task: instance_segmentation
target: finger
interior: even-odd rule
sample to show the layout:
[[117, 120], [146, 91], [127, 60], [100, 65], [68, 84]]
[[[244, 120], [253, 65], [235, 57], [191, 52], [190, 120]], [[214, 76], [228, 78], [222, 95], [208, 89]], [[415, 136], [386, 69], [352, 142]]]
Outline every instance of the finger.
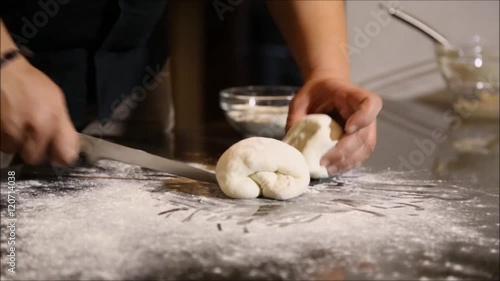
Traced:
[[63, 118], [50, 144], [51, 160], [57, 164], [66, 165], [72, 164], [77, 159], [78, 155], [78, 137], [76, 132], [73, 126], [70, 122], [68, 117]]
[[[337, 111], [344, 120], [348, 120], [350, 116], [352, 116], [353, 115], [355, 111], [349, 106], [343, 106]], [[344, 122], [346, 125], [345, 121]]]
[[323, 166], [338, 166], [342, 162], [349, 158], [357, 152], [361, 147], [366, 146], [369, 150], [373, 151], [376, 141], [376, 122], [373, 122], [371, 125], [360, 130], [353, 134], [346, 134], [341, 137], [335, 147], [329, 151], [322, 157], [321, 162]]
[[42, 132], [40, 128], [26, 128], [26, 137], [20, 149], [20, 155], [24, 162], [30, 165], [36, 165], [40, 163], [43, 159], [45, 152], [47, 141], [46, 133]]
[[[365, 145], [358, 149], [358, 150], [343, 161], [338, 164], [332, 171], [329, 170], [329, 173], [342, 173], [357, 168], [361, 166], [365, 160], [367, 160], [371, 153], [370, 149]], [[330, 167], [327, 167], [328, 170]]]
[[334, 96], [330, 96], [320, 100], [322, 103], [316, 106], [310, 106], [309, 109], [312, 113], [318, 113], [333, 114], [338, 116], [345, 120], [347, 120], [355, 111], [340, 97]]
[[296, 122], [302, 118], [307, 115], [308, 111], [309, 103], [309, 97], [302, 89], [292, 100], [290, 103], [286, 126], [286, 131], [288, 131]]
[[56, 126], [54, 124], [54, 120], [57, 120], [58, 115], [56, 113], [57, 111], [47, 107], [41, 107], [36, 110], [28, 110], [31, 108], [37, 108], [32, 104], [26, 107], [26, 111], [24, 115], [27, 117], [24, 127], [24, 132], [25, 136], [20, 155], [27, 164], [34, 165], [40, 164], [46, 158], [48, 144], [50, 140], [54, 135]]
[[337, 163], [337, 165], [331, 169], [331, 172], [344, 172], [359, 167], [362, 163], [368, 159], [368, 158], [374, 151], [376, 143], [376, 123], [374, 122], [368, 127], [362, 130], [359, 133], [352, 135], [356, 137], [361, 144], [355, 152], [347, 154], [347, 156]]
[[333, 148], [324, 155], [321, 160], [321, 165], [326, 167], [333, 172], [338, 169], [338, 166], [345, 162], [345, 161], [361, 147], [363, 146], [363, 141], [354, 134], [350, 135], [344, 135], [338, 142], [334, 148]]
[[18, 152], [20, 146], [23, 142], [24, 136], [24, 131], [22, 126], [22, 122], [17, 122], [20, 120], [15, 120], [8, 117], [2, 116], [2, 121], [0, 125], [1, 130], [0, 137], [0, 151], [7, 153], [14, 153]]
[[46, 154], [46, 146], [47, 142], [43, 142], [39, 137], [30, 137], [25, 140], [22, 146], [20, 151], [20, 155], [24, 162], [30, 165], [37, 165], [41, 163], [44, 159]]
[[358, 95], [354, 95], [350, 101], [351, 105], [353, 105], [355, 112], [349, 118], [346, 123], [346, 129], [345, 127], [347, 133], [352, 133], [362, 128], [366, 127], [375, 120], [382, 107], [382, 100], [377, 96], [368, 92], [365, 97], [361, 100], [359, 104], [356, 104], [356, 99], [359, 98], [359, 93]]

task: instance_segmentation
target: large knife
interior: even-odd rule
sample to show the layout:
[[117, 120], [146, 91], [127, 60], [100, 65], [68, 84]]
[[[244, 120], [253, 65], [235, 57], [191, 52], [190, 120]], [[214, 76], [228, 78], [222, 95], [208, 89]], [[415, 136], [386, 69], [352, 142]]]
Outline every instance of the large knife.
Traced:
[[217, 183], [216, 178], [214, 173], [202, 170], [191, 166], [187, 164], [160, 157], [140, 150], [134, 149], [97, 138], [82, 134], [79, 134], [80, 148], [80, 153], [83, 154], [87, 161], [90, 163], [103, 159], [113, 160], [154, 170], [165, 172], [173, 175], [205, 182], [212, 182]]

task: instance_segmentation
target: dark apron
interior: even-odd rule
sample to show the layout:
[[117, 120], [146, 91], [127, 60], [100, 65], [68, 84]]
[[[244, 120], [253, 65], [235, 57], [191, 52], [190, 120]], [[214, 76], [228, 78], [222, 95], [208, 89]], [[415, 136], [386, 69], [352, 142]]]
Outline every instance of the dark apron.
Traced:
[[[48, 75], [64, 91], [71, 118], [76, 128], [81, 130], [89, 121], [89, 109], [95, 103], [100, 121], [106, 121], [120, 102], [129, 95], [134, 87], [142, 85], [145, 77], [151, 77], [150, 73], [164, 64], [168, 52], [166, 38], [166, 0], [47, 0], [17, 0], [15, 1], [2, 1], [2, 18], [15, 40], [31, 49], [35, 55], [31, 60], [33, 65]], [[51, 3], [41, 7], [40, 2]], [[40, 13], [44, 13], [48, 20], [44, 21], [44, 16]]]

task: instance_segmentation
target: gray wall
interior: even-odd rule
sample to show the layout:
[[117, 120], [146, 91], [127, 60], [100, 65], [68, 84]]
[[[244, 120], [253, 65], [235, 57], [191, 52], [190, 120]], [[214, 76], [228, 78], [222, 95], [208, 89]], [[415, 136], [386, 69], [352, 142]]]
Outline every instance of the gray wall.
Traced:
[[[348, 21], [351, 68], [353, 80], [373, 90], [382, 89], [378, 94], [391, 98], [405, 98], [440, 88], [444, 85], [434, 62], [434, 54], [433, 43], [426, 37], [396, 20], [388, 18], [387, 14], [381, 13], [378, 7], [378, 1], [347, 1], [347, 17]], [[499, 1], [389, 1], [385, 3], [393, 2], [404, 10], [413, 14], [445, 34], [451, 41], [461, 43], [476, 34], [497, 45], [499, 41]], [[404, 83], [404, 89], [397, 86], [408, 77], [413, 77], [411, 85]]]

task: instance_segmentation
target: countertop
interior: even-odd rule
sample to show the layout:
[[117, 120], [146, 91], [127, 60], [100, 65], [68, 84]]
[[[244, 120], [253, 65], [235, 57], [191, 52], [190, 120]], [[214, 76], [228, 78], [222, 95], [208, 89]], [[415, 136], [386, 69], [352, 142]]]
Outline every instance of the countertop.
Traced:
[[[301, 197], [285, 202], [262, 199], [246, 200], [227, 199], [214, 184], [200, 183], [110, 161], [101, 161], [94, 167], [82, 166], [70, 170], [56, 169], [54, 173], [24, 168], [18, 172], [15, 183], [15, 232], [16, 274], [8, 271], [9, 236], [8, 183], [2, 180], [1, 216], [1, 280], [123, 280], [169, 279], [186, 280], [212, 279], [223, 280], [258, 280], [281, 279], [285, 280], [434, 279], [499, 279], [499, 177], [498, 122], [460, 122], [445, 108], [419, 100], [386, 102], [378, 123], [378, 142], [376, 151], [363, 167], [334, 179], [316, 183]], [[211, 171], [222, 152], [241, 137], [224, 125], [212, 125], [205, 130], [179, 131], [171, 135], [139, 141], [116, 141], [160, 155], [187, 162]]]

